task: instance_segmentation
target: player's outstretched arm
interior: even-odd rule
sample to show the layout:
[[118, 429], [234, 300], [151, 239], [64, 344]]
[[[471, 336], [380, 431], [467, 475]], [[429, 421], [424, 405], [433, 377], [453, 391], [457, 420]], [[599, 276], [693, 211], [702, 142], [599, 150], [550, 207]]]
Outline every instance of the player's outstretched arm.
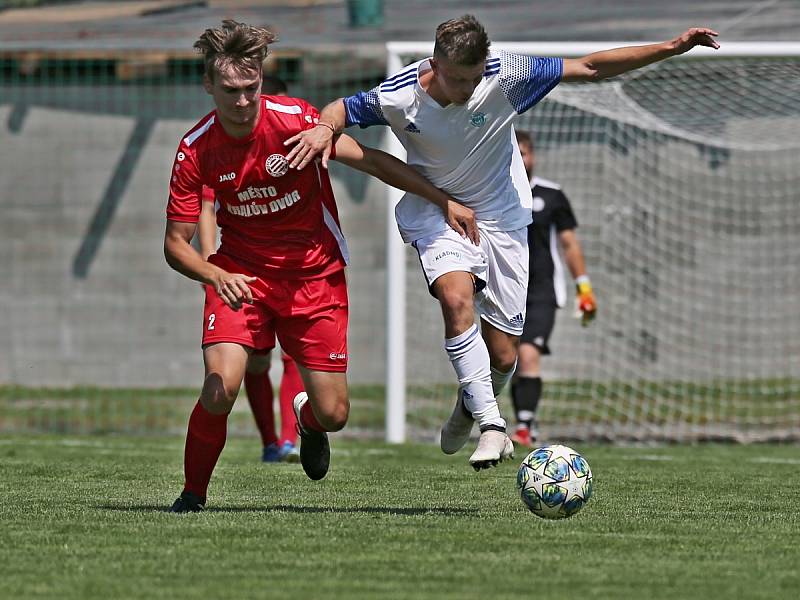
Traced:
[[362, 171], [380, 179], [389, 185], [427, 199], [441, 209], [450, 227], [462, 236], [468, 238], [476, 245], [480, 243], [480, 239], [477, 224], [473, 210], [460, 204], [449, 195], [433, 185], [415, 170], [395, 157], [385, 152], [361, 145], [352, 138], [343, 134], [336, 139], [336, 160], [351, 167]]
[[322, 167], [327, 168], [332, 147], [334, 133], [340, 133], [346, 126], [346, 117], [343, 99], [340, 98], [328, 104], [322, 111], [319, 121], [315, 127], [301, 132], [285, 141], [284, 146], [295, 145], [287, 155], [287, 159], [291, 168], [301, 169], [308, 165], [317, 155], [322, 154]]
[[196, 229], [196, 225], [191, 223], [168, 220], [165, 233], [164, 246], [164, 252], [167, 263], [175, 270], [188, 277], [202, 283], [212, 285], [226, 304], [234, 310], [238, 310], [244, 302], [252, 303], [252, 294], [247, 284], [254, 282], [257, 278], [241, 274], [235, 274], [229, 273], [206, 261], [191, 245], [191, 241]]
[[600, 80], [634, 70], [655, 62], [684, 53], [697, 46], [706, 46], [716, 49], [720, 46], [714, 38], [718, 33], [710, 28], [691, 28], [676, 38], [661, 43], [639, 46], [624, 47], [597, 52], [581, 58], [564, 60], [562, 81], [593, 81]]

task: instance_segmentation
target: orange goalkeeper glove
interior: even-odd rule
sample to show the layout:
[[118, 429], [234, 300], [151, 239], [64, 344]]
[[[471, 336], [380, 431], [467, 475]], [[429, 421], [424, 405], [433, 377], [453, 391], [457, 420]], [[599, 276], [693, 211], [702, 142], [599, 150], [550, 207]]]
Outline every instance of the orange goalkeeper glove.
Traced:
[[580, 275], [576, 280], [576, 310], [575, 317], [581, 319], [581, 325], [585, 327], [596, 317], [597, 305], [589, 277], [586, 275]]

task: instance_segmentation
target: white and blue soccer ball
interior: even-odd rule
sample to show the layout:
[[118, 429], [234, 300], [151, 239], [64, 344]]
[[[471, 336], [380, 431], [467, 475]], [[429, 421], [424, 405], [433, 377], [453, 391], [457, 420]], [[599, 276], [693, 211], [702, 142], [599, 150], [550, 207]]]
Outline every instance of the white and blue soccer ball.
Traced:
[[551, 445], [535, 449], [522, 461], [517, 476], [517, 488], [526, 507], [537, 516], [549, 519], [557, 519], [569, 517], [580, 511], [592, 496], [592, 473], [588, 463], [580, 454], [571, 448], [561, 445]]

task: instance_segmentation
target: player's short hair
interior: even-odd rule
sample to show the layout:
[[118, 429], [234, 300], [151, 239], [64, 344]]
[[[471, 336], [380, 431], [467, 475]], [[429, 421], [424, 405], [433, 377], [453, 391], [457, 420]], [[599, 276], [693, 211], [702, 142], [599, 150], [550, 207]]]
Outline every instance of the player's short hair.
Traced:
[[207, 29], [192, 46], [204, 55], [205, 74], [213, 81], [215, 72], [224, 67], [230, 66], [240, 73], [256, 69], [260, 72], [264, 61], [268, 53], [268, 46], [277, 39], [276, 35], [268, 29], [244, 24], [230, 19], [222, 20], [222, 26], [218, 28]]
[[288, 94], [288, 88], [286, 82], [279, 77], [272, 75], [264, 75], [262, 83], [262, 93], [269, 95], [284, 95]]
[[526, 131], [522, 130], [515, 130], [516, 140], [518, 144], [524, 144], [528, 145], [532, 150], [534, 146], [533, 139], [530, 133]]
[[489, 51], [490, 41], [484, 28], [473, 15], [466, 14], [461, 17], [444, 22], [437, 27], [435, 37], [434, 58], [445, 58], [449, 61], [459, 65], [468, 66], [476, 65], [487, 58]]

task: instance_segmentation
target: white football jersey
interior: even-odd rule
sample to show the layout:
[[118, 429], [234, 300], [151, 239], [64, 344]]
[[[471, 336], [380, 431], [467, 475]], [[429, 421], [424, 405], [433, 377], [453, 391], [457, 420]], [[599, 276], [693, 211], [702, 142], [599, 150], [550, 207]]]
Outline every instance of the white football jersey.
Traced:
[[[419, 84], [420, 75], [431, 69], [429, 58], [412, 64], [371, 90], [344, 99], [348, 126], [389, 125], [408, 152], [407, 162], [435, 185], [475, 211], [480, 227], [488, 230], [511, 231], [527, 226], [531, 221], [532, 194], [514, 135], [513, 120], [538, 102], [560, 82], [564, 62], [557, 58], [540, 58], [500, 52], [488, 56], [483, 79], [466, 104], [441, 107]], [[442, 210], [430, 202], [412, 194], [406, 194], [396, 207], [396, 218], [403, 239], [408, 242], [448, 229]]]

